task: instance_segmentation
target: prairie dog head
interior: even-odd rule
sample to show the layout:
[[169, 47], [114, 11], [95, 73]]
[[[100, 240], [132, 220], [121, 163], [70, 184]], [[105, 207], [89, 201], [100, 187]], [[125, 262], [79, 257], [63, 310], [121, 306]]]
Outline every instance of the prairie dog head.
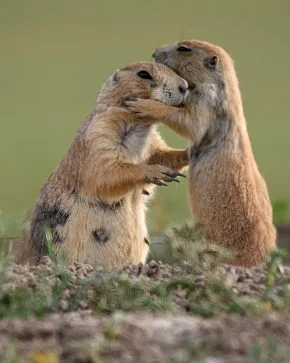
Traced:
[[195, 40], [186, 40], [157, 48], [153, 53], [154, 62], [166, 65], [187, 81], [190, 95], [188, 102], [199, 102], [222, 113], [227, 112], [230, 107], [236, 107], [240, 112], [241, 102], [239, 88], [233, 61], [226, 51], [222, 48], [216, 45], [207, 42]]
[[170, 105], [177, 106], [185, 102], [186, 95], [188, 86], [186, 81], [176, 74], [173, 70], [162, 64], [157, 64], [146, 62], [138, 62], [126, 66], [116, 71], [106, 82], [101, 92], [101, 95], [105, 93], [107, 98], [111, 99], [110, 103], [115, 104], [120, 104], [122, 100], [128, 97], [134, 97], [152, 99], [166, 103]]

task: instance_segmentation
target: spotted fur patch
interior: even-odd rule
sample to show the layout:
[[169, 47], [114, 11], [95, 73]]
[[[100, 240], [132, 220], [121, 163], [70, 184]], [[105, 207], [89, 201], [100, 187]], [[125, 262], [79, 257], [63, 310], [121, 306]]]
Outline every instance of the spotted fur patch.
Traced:
[[107, 232], [104, 228], [99, 228], [92, 231], [92, 235], [96, 242], [100, 243], [104, 243], [108, 242], [109, 238], [109, 236]]
[[52, 235], [52, 242], [55, 243], [63, 242], [57, 230], [57, 226], [64, 226], [69, 218], [70, 214], [69, 212], [65, 211], [61, 208], [60, 203], [56, 203], [51, 205], [44, 203], [37, 205], [34, 215], [31, 222], [31, 237], [32, 241], [35, 241], [38, 245], [40, 241], [45, 242], [45, 229], [48, 228]]
[[148, 239], [146, 238], [144, 238], [144, 242], [149, 246], [150, 244]]

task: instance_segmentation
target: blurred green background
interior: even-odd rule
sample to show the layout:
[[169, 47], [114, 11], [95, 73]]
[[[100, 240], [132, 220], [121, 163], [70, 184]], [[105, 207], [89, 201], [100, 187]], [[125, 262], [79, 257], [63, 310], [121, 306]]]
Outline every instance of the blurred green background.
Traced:
[[[290, 0], [268, 1], [220, 1], [166, 0], [150, 1], [49, 0], [0, 0], [0, 147], [1, 186], [0, 191], [0, 208], [6, 213], [13, 214], [25, 212], [33, 204], [43, 183], [61, 159], [72, 141], [79, 125], [91, 108], [103, 81], [116, 69], [128, 63], [140, 60], [150, 60], [153, 49], [159, 45], [187, 38], [203, 39], [224, 46], [234, 58], [240, 82], [249, 131], [258, 164], [268, 184], [272, 201], [289, 198], [290, 176], [289, 160], [290, 118], [289, 90], [290, 86]], [[157, 197], [151, 205], [149, 216], [151, 231], [156, 232], [173, 223], [179, 223], [189, 218], [190, 213], [185, 180], [181, 185], [170, 185], [166, 190], [159, 188]], [[165, 129], [161, 129], [168, 143], [176, 147], [187, 146], [183, 140]]]

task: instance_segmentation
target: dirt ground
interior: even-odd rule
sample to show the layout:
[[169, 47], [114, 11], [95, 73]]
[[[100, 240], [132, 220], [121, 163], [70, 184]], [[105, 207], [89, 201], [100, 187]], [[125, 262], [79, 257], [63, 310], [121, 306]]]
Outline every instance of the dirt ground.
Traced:
[[[178, 363], [193, 362], [222, 363], [249, 362], [257, 363], [290, 362], [290, 321], [289, 310], [271, 311], [267, 314], [227, 314], [224, 310], [212, 317], [207, 311], [208, 317], [203, 316], [204, 310], [199, 314], [196, 305], [193, 311], [187, 289], [177, 284], [172, 299], [176, 308], [171, 312], [153, 311], [122, 311], [117, 308], [111, 313], [101, 314], [91, 309], [87, 297], [79, 302], [75, 311], [68, 311], [74, 283], [63, 291], [56, 311], [46, 315], [40, 319], [33, 317], [23, 320], [13, 317], [0, 320], [0, 362], [30, 362], [41, 363], [72, 362], [84, 363], [97, 362], [174, 362]], [[262, 266], [250, 269], [238, 268], [222, 264], [218, 269], [219, 277], [233, 294], [244, 299], [259, 297], [265, 290], [266, 269]], [[160, 262], [150, 261], [146, 266], [129, 266], [118, 274], [141, 283], [169, 281], [174, 277], [183, 277], [181, 267], [165, 265]], [[56, 276], [49, 259], [44, 259], [39, 267], [12, 265], [10, 279], [8, 285], [11, 290], [19, 286], [34, 290], [37, 285], [40, 273], [45, 273], [48, 285]], [[69, 268], [71, 281], [84, 281], [97, 273], [91, 266], [76, 263]], [[208, 276], [200, 272], [191, 277], [198, 288], [204, 289], [208, 283]], [[281, 273], [285, 282], [290, 285], [290, 268], [284, 267]], [[200, 302], [207, 305], [210, 296]], [[279, 283], [275, 288], [279, 291]], [[276, 290], [272, 288], [271, 295]]]
[[[24, 361], [28, 359], [35, 359], [27, 361], [44, 362], [110, 362], [114, 363], [121, 362], [197, 362], [220, 363], [257, 362], [290, 362], [290, 317], [286, 318], [273, 314], [265, 318], [242, 318], [238, 316], [225, 316], [209, 319], [205, 319], [183, 315], [154, 314], [144, 313], [122, 314], [100, 318], [89, 314], [69, 313], [62, 315], [52, 315], [41, 321], [33, 319], [26, 321], [4, 321], [0, 323], [1, 345], [8, 342], [16, 344], [18, 352]], [[270, 339], [275, 335], [275, 341]]]

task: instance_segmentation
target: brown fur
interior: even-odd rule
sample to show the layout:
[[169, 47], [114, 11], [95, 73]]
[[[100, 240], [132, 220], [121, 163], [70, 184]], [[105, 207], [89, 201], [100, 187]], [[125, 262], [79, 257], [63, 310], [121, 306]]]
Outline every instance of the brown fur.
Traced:
[[[229, 248], [235, 253], [233, 264], [245, 266], [252, 266], [262, 263], [268, 251], [275, 248], [276, 232], [272, 222], [272, 210], [265, 182], [258, 169], [252, 151], [246, 125], [238, 82], [232, 59], [221, 47], [206, 42], [191, 40], [157, 48], [153, 55], [156, 62], [165, 64], [175, 71], [188, 82], [189, 94], [184, 108], [178, 108], [162, 104], [152, 100], [145, 100], [139, 99], [135, 102], [128, 102], [127, 105], [132, 112], [138, 112], [139, 117], [155, 118], [162, 121], [177, 132], [190, 140], [191, 146], [189, 154], [190, 173], [189, 192], [193, 213], [196, 218], [204, 227], [206, 238], [211, 241]], [[182, 51], [181, 46], [188, 49]]]
[[[145, 262], [149, 250], [145, 217], [145, 203], [147, 198], [142, 191], [152, 189], [152, 183], [159, 185], [175, 180], [178, 173], [171, 170], [179, 170], [188, 164], [187, 151], [172, 149], [165, 144], [152, 123], [144, 124], [122, 106], [122, 100], [127, 97], [139, 97], [150, 98], [175, 105], [179, 105], [183, 101], [187, 83], [166, 66], [151, 63], [141, 62], [120, 69], [108, 79], [97, 99], [94, 109], [81, 126], [75, 139], [63, 160], [49, 178], [43, 189], [30, 217], [28, 227], [16, 247], [19, 262], [37, 263], [44, 252], [45, 228], [49, 227], [52, 236], [54, 252], [65, 249], [68, 263], [79, 261], [105, 267], [119, 267], [132, 263]], [[141, 71], [147, 71], [153, 79], [143, 79], [137, 73]]]

